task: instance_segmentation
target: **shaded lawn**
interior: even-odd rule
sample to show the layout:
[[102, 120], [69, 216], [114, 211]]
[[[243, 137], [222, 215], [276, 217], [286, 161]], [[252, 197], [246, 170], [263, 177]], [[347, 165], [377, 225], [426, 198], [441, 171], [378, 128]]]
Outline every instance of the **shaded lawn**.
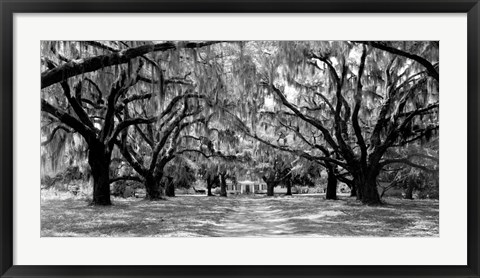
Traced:
[[439, 205], [437, 200], [405, 200], [387, 197], [383, 206], [365, 206], [351, 197], [341, 197], [338, 201], [325, 200], [323, 195], [295, 195], [291, 197], [281, 196], [272, 197], [260, 196], [231, 196], [227, 198], [200, 196], [180, 196], [163, 201], [153, 202], [133, 198], [125, 199], [113, 199], [114, 205], [110, 207], [88, 207], [86, 199], [74, 198], [42, 198], [41, 209], [41, 237], [156, 237], [267, 237], [278, 236], [282, 237], [319, 236], [356, 236], [426, 237], [439, 236]]

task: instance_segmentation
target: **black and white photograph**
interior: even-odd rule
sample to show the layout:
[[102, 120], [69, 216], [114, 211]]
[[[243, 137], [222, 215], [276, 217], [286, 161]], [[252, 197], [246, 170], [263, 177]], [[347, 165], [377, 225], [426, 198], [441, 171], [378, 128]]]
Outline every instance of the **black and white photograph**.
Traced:
[[284, 41], [280, 40], [222, 41], [128, 41], [44, 41], [40, 43], [41, 103], [40, 173], [40, 237], [222, 237], [226, 238], [275, 237], [439, 237], [439, 41]]

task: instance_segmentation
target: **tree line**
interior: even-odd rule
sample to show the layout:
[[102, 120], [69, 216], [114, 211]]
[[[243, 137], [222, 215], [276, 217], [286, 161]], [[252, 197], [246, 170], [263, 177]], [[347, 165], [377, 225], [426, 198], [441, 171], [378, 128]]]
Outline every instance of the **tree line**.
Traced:
[[[111, 205], [110, 184], [120, 180], [134, 180], [144, 184], [148, 199], [157, 200], [172, 194], [173, 181], [167, 167], [179, 159], [200, 164], [210, 192], [215, 183], [221, 186], [221, 195], [226, 196], [226, 180], [241, 172], [256, 172], [267, 185], [267, 195], [273, 195], [273, 188], [280, 183], [286, 183], [289, 191], [292, 183], [309, 183], [308, 177], [320, 168], [327, 172], [327, 199], [336, 199], [338, 180], [349, 186], [353, 195], [366, 204], [376, 204], [382, 202], [376, 186], [384, 172], [407, 166], [438, 175], [438, 139], [439, 79], [438, 42], [308, 41], [241, 41], [237, 42], [201, 41], [190, 42], [114, 41], [43, 41], [41, 45], [41, 98], [43, 147], [49, 156], [59, 163], [60, 149], [76, 134], [84, 147], [77, 158], [87, 160], [93, 179], [93, 205]], [[111, 164], [118, 158], [132, 168], [129, 175], [112, 177]]]

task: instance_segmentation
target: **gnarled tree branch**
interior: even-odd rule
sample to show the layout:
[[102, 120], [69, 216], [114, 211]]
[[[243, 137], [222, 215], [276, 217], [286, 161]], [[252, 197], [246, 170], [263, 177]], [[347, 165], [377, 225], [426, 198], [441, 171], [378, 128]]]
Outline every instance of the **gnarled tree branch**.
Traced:
[[357, 41], [358, 43], [367, 44], [379, 49], [398, 55], [411, 59], [419, 63], [425, 67], [430, 76], [432, 76], [435, 80], [439, 81], [439, 74], [437, 70], [429, 61], [424, 58], [414, 54], [389, 46], [379, 42], [371, 41]]
[[[144, 45], [123, 50], [106, 55], [101, 55], [89, 58], [74, 60], [46, 71], [41, 74], [41, 87], [42, 89], [59, 82], [64, 81], [69, 78], [80, 74], [94, 71], [102, 68], [126, 63], [135, 58], [151, 52], [165, 51], [171, 49], [176, 49], [178, 46], [171, 42], [161, 43], [148, 45]], [[185, 43], [182, 48], [194, 48], [206, 46], [214, 44], [219, 42], [213, 41], [207, 42], [193, 42]]]

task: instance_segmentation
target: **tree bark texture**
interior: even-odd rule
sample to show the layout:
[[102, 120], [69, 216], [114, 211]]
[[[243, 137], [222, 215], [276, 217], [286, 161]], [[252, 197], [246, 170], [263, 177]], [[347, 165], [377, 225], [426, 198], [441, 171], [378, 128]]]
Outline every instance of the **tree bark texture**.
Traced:
[[267, 182], [267, 196], [274, 196], [274, 190], [275, 184], [271, 182]]
[[160, 181], [160, 179], [150, 175], [145, 178], [146, 195], [145, 199], [153, 201], [158, 200], [163, 200], [164, 198], [164, 190]]
[[167, 179], [165, 191], [165, 195], [168, 197], [175, 197], [175, 185], [172, 177], [167, 177]]
[[227, 187], [225, 174], [220, 174], [220, 196], [225, 197], [227, 197]]
[[327, 170], [328, 177], [327, 178], [327, 184], [326, 199], [332, 200], [336, 200], [337, 198], [337, 179], [335, 175], [334, 170], [331, 166], [330, 169]]
[[378, 168], [368, 169], [369, 168], [358, 171], [356, 171], [354, 177], [355, 186], [357, 189], [357, 199], [362, 201], [362, 203], [372, 205], [381, 204], [380, 195], [379, 197], [378, 191], [377, 184], [376, 180], [378, 175]]
[[291, 179], [287, 179], [286, 181], [286, 185], [287, 189], [286, 195], [290, 195], [290, 196], [292, 195], [291, 186], [292, 188], [292, 183]]
[[111, 157], [111, 153], [107, 151], [107, 148], [99, 143], [93, 143], [89, 145], [88, 162], [90, 166], [91, 170], [91, 174], [93, 179], [93, 196], [92, 205], [103, 205], [101, 206], [111, 205], [110, 194], [110, 188], [109, 169]]

